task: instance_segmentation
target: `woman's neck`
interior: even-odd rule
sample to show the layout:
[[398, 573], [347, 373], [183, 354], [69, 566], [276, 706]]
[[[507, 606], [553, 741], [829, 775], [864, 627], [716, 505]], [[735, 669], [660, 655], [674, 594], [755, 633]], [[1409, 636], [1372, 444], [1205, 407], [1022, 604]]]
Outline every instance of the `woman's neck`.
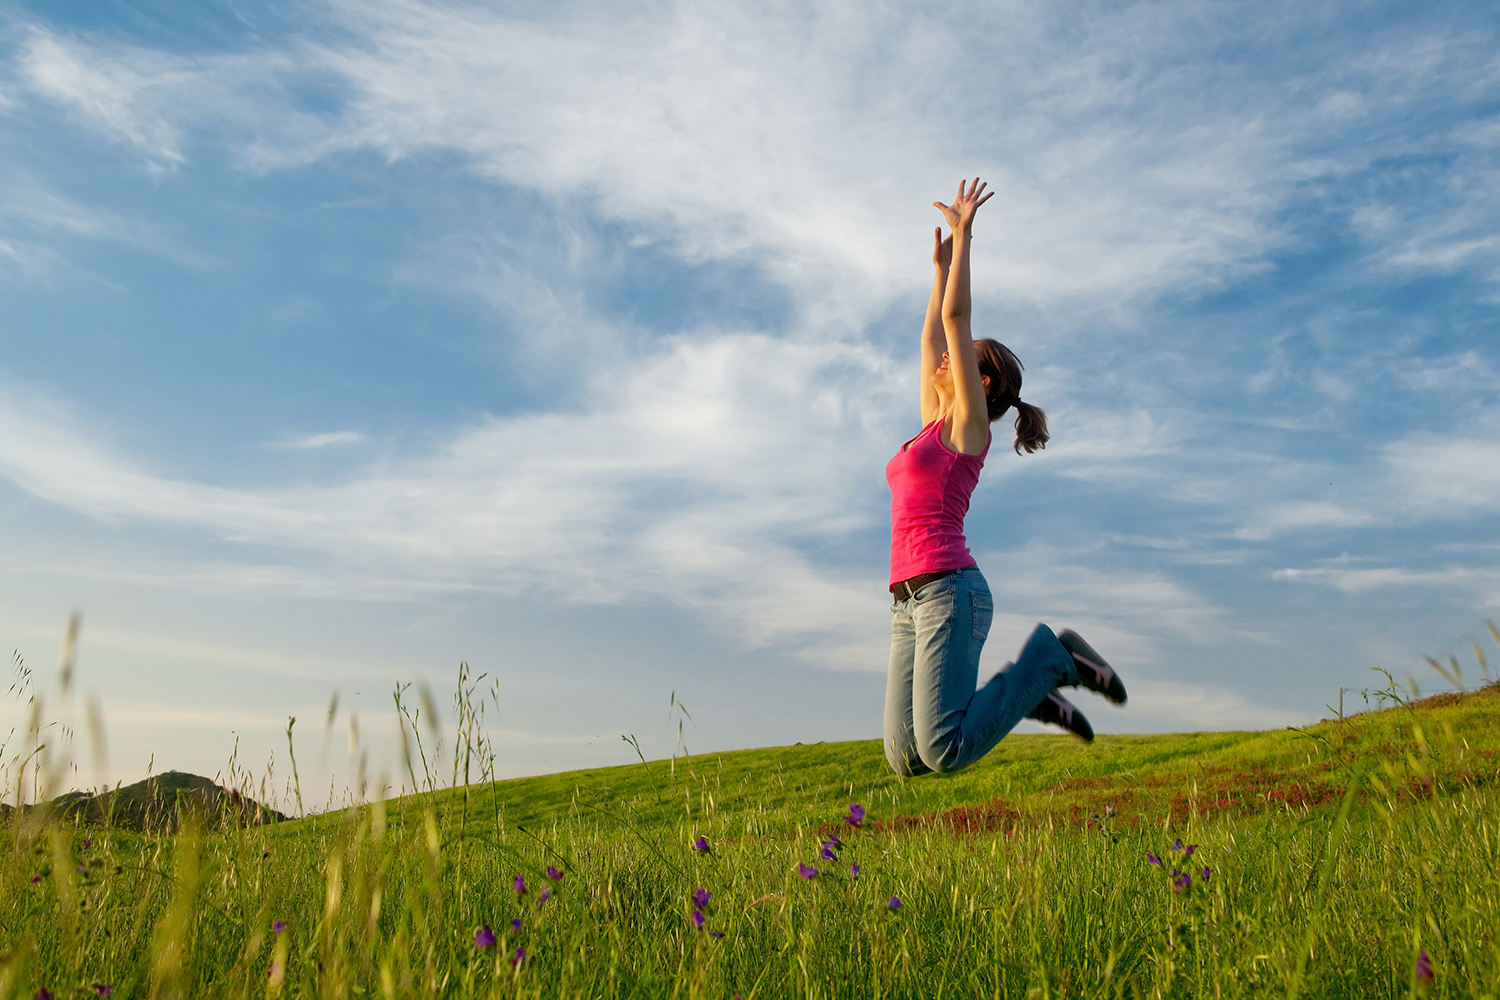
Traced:
[[938, 400], [937, 411], [937, 417], [941, 418], [951, 413], [954, 401], [954, 395], [951, 388], [945, 389], [944, 387], [935, 385]]

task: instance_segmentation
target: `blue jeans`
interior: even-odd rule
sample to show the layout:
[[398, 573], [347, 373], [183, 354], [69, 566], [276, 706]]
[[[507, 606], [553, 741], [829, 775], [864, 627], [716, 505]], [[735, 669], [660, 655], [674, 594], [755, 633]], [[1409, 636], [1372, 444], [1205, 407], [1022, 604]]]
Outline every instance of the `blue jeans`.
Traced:
[[993, 597], [979, 568], [969, 567], [927, 584], [894, 605], [891, 650], [884, 718], [884, 737], [887, 760], [899, 775], [958, 771], [984, 756], [1055, 688], [1077, 684], [1076, 669], [1071, 656], [1046, 625], [1038, 625], [1016, 659], [976, 690], [980, 654], [993, 618]]

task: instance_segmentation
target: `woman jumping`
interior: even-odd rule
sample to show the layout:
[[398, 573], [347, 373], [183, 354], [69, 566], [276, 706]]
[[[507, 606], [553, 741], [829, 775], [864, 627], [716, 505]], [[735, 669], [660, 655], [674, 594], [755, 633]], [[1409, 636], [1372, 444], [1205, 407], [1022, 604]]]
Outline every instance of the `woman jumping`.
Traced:
[[974, 563], [963, 535], [964, 519], [991, 441], [990, 424], [1015, 407], [1015, 452], [1035, 452], [1049, 440], [1043, 411], [1019, 400], [1022, 365], [1006, 347], [991, 339], [973, 340], [970, 327], [970, 246], [973, 217], [990, 196], [977, 178], [966, 188], [961, 182], [952, 206], [936, 203], [952, 231], [946, 240], [934, 230], [935, 277], [921, 339], [921, 433], [902, 445], [885, 470], [892, 493], [891, 581], [893, 626], [884, 720], [885, 751], [890, 764], [900, 775], [958, 771], [982, 757], [1024, 717], [1059, 725], [1088, 741], [1094, 737], [1087, 719], [1055, 689], [1067, 686], [1085, 686], [1122, 705], [1127, 692], [1113, 669], [1074, 631], [1057, 634], [1039, 623], [1016, 659], [976, 690], [980, 654], [993, 618], [993, 600], [984, 577]]

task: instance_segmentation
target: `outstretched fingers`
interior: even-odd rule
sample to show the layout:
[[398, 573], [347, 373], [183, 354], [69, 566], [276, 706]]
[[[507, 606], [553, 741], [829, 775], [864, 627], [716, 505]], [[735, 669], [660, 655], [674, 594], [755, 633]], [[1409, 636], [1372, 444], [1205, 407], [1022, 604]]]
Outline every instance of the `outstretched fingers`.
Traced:
[[932, 205], [941, 211], [951, 228], [957, 229], [962, 228], [967, 229], [971, 224], [977, 209], [994, 195], [994, 191], [986, 191], [987, 184], [976, 177], [971, 181], [960, 180], [954, 202], [950, 205], [935, 201]]
[[994, 192], [985, 193], [988, 184], [976, 177], [969, 184], [968, 192], [964, 192], [964, 182], [960, 182], [960, 190], [961, 200], [972, 203], [975, 209], [993, 196]]

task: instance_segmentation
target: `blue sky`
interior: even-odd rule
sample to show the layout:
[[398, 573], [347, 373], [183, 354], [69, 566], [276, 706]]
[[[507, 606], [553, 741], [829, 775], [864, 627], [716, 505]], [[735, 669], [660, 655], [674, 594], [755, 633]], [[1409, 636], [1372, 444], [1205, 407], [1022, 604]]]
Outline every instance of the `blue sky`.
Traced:
[[654, 755], [673, 751], [668, 698], [687, 703], [689, 750], [878, 736], [887, 630], [885, 458], [916, 429], [916, 337], [928, 283], [932, 203], [976, 173], [996, 190], [975, 231], [976, 328], [1008, 342], [1027, 365], [1026, 398], [1049, 411], [1053, 444], [1026, 459], [996, 448], [970, 513], [970, 541], [998, 596], [987, 662], [998, 669], [1037, 620], [1079, 628], [1127, 674], [1131, 706], [1090, 713], [1101, 732], [1256, 727], [1308, 721], [1378, 664], [1405, 675], [1497, 613], [1500, 476], [1500, 19], [1480, 4], [999, 4], [480, 4], [401, 2], [0, 5], [0, 636], [34, 666], [50, 664], [70, 611], [85, 613], [79, 681], [104, 704], [113, 777], [169, 767], [213, 773], [239, 738], [242, 760], [284, 754], [285, 717], [297, 714], [318, 783], [345, 781], [347, 768], [320, 730], [330, 694], [358, 718], [374, 769], [391, 767], [390, 690], [411, 679], [448, 691], [460, 659], [498, 679], [497, 767], [506, 775], [628, 761], [627, 732]]

